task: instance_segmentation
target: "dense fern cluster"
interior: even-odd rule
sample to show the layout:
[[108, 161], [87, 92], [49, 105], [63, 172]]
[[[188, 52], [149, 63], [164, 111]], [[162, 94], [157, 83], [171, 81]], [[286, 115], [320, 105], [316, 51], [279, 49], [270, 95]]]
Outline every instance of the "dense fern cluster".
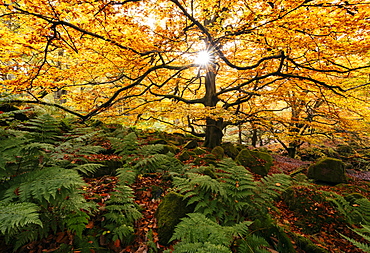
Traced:
[[[74, 236], [73, 245], [60, 245], [61, 253], [77, 249], [89, 253], [91, 248], [98, 252], [107, 252], [99, 250], [101, 238], [124, 245], [130, 244], [134, 238], [134, 222], [141, 218], [140, 208], [134, 201], [134, 192], [129, 186], [135, 182], [138, 175], [160, 172], [169, 176], [172, 180], [172, 191], [193, 210], [177, 225], [170, 241], [175, 242], [174, 252], [256, 252], [267, 253], [272, 248], [280, 252], [295, 252], [293, 245], [282, 227], [278, 226], [271, 214], [276, 200], [295, 187], [310, 186], [310, 182], [304, 177], [297, 175], [293, 178], [284, 174], [265, 175], [260, 181], [255, 181], [251, 173], [230, 158], [219, 160], [207, 166], [184, 165], [164, 144], [141, 144], [137, 136], [138, 132], [117, 127], [116, 131], [99, 131], [85, 126], [72, 127], [46, 113], [33, 119], [20, 123], [14, 128], [0, 128], [0, 242], [3, 238], [15, 251], [29, 242], [39, 240], [59, 231], [67, 231]], [[98, 137], [109, 141], [111, 146], [109, 152], [114, 152], [119, 158], [122, 166], [115, 171], [118, 181], [103, 206], [98, 207], [95, 202], [86, 200], [83, 194], [86, 186], [82, 176], [90, 175], [103, 168], [102, 164], [89, 162], [89, 156], [106, 150], [91, 141]], [[321, 191], [320, 196], [331, 204], [345, 219], [348, 225], [364, 226], [357, 233], [368, 240], [370, 232], [370, 201], [362, 195], [356, 194], [341, 195], [331, 192]], [[369, 250], [367, 246], [344, 236], [360, 248]], [[92, 222], [96, 224], [89, 230], [85, 227]]]
[[[84, 127], [73, 128], [64, 126], [61, 121], [47, 114], [38, 117], [19, 124], [16, 129], [0, 129], [0, 233], [8, 244], [13, 244], [15, 250], [28, 242], [38, 240], [58, 231], [67, 230], [75, 235], [81, 241], [88, 222], [93, 211], [97, 209], [96, 203], [85, 201], [82, 189], [86, 185], [81, 174], [90, 174], [101, 168], [101, 164], [89, 163], [86, 157], [92, 154], [97, 154], [103, 148], [91, 143], [91, 139], [99, 133], [90, 128]], [[131, 188], [123, 185], [119, 185], [108, 202], [104, 213], [106, 217], [105, 228], [112, 231], [113, 239], [118, 238], [122, 241], [133, 234], [133, 222], [141, 216], [133, 204]]]
[[212, 168], [214, 172], [215, 178], [203, 174], [192, 172], [192, 171], [185, 173], [183, 177], [174, 177], [174, 183], [175, 187], [180, 193], [184, 194], [184, 198], [188, 200], [188, 205], [196, 203], [195, 212], [199, 212], [214, 220], [218, 220], [222, 224], [228, 225], [230, 223], [239, 222], [244, 220], [246, 216], [255, 218], [262, 215], [267, 215], [268, 209], [273, 207], [273, 202], [279, 195], [285, 189], [290, 186], [290, 177], [283, 174], [278, 174], [266, 177], [260, 182], [255, 182], [251, 173], [246, 170], [243, 166], [239, 166], [231, 159], [225, 159]]
[[165, 145], [161, 144], [141, 145], [139, 144], [137, 136], [135, 132], [131, 132], [124, 135], [121, 129], [117, 129], [112, 135], [116, 137], [108, 137], [111, 143], [113, 148], [118, 155], [122, 156], [125, 163], [124, 168], [130, 168], [138, 173], [149, 173], [161, 171], [166, 171], [179, 172], [183, 170], [184, 165], [179, 160], [175, 158], [173, 153], [169, 152], [166, 152]]
[[[238, 165], [231, 159], [225, 159], [212, 168], [214, 178], [197, 172], [203, 169], [197, 169], [186, 173], [181, 177], [177, 175], [174, 179], [174, 183], [175, 189], [184, 195], [184, 199], [187, 200], [188, 205], [195, 204], [195, 209], [193, 214], [188, 214], [189, 218], [186, 218], [176, 227], [173, 239], [182, 240], [176, 247], [174, 252], [206, 252], [204, 251], [191, 251], [190, 248], [198, 247], [200, 249], [205, 250], [212, 245], [217, 245], [214, 249], [220, 252], [230, 252], [231, 244], [238, 248], [238, 252], [267, 252], [263, 246], [269, 245], [264, 238], [254, 235], [247, 227], [254, 222], [246, 222], [247, 219], [251, 220], [260, 219], [269, 219], [269, 214], [268, 210], [273, 207], [273, 202], [291, 183], [290, 177], [282, 174], [265, 177], [262, 181], [257, 183], [253, 180], [253, 176], [243, 167]], [[224, 239], [216, 239], [219, 237]]]

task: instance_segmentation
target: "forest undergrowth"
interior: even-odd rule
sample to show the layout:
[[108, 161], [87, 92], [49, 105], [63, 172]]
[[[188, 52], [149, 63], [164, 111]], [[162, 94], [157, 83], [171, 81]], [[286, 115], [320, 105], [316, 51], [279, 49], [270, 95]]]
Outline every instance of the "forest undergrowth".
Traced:
[[[0, 179], [0, 246], [1, 252], [151, 252], [341, 252], [366, 252], [367, 234], [365, 230], [370, 221], [370, 183], [348, 173], [348, 183], [335, 185], [317, 184], [306, 178], [307, 168], [312, 161], [288, 158], [279, 154], [273, 154], [274, 162], [267, 176], [262, 177], [237, 164], [225, 154], [222, 158], [210, 158], [212, 151], [201, 147], [201, 140], [188, 136], [155, 132], [146, 132], [114, 125], [78, 125], [46, 115], [42, 115], [28, 121], [1, 128], [0, 136], [1, 148]], [[158, 219], [158, 207], [169, 192], [181, 194], [187, 205], [193, 207], [193, 212], [187, 213], [176, 226], [168, 243], [161, 243]], [[288, 202], [289, 194], [305, 199], [300, 204], [306, 214], [293, 209]], [[184, 151], [195, 151], [200, 149], [204, 152], [183, 159]], [[185, 149], [187, 141], [195, 141], [199, 147]], [[313, 221], [305, 218], [312, 215]]]

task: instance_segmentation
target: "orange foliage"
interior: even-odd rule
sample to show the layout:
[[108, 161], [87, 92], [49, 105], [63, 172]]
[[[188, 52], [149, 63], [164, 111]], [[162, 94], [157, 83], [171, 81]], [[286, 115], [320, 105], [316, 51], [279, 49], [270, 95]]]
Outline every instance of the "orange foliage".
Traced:
[[[21, 94], [24, 102], [55, 105], [84, 119], [97, 115], [108, 120], [118, 116], [120, 121], [129, 124], [154, 120], [161, 120], [188, 131], [203, 129], [189, 128], [189, 123], [203, 126], [206, 118], [223, 118], [222, 128], [228, 124], [239, 124], [256, 121], [262, 129], [272, 129], [276, 133], [283, 133], [293, 140], [306, 140], [301, 130], [315, 129], [319, 132], [327, 132], [335, 126], [334, 133], [343, 133], [347, 130], [361, 130], [369, 120], [368, 106], [369, 66], [370, 3], [359, 0], [300, 0], [263, 1], [257, 0], [238, 1], [232, 0], [120, 0], [116, 1], [54, 0], [0, 0], [0, 55], [1, 93]], [[206, 65], [196, 64], [197, 53], [205, 50], [211, 54], [211, 61]]]

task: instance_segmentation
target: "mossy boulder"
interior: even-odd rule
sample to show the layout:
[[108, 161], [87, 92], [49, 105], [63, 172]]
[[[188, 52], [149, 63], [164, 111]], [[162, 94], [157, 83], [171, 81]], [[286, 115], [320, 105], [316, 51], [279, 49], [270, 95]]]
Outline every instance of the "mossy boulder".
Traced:
[[311, 165], [308, 169], [308, 178], [313, 179], [316, 181], [335, 184], [341, 183], [345, 183], [347, 180], [345, 173], [345, 166], [344, 162], [338, 159], [332, 158], [327, 158], [327, 157], [321, 159], [315, 163]]
[[347, 157], [352, 155], [356, 152], [354, 148], [350, 145], [338, 145], [337, 149], [336, 147], [336, 151], [340, 156], [344, 157]]
[[177, 154], [180, 150], [177, 146], [170, 144], [168, 145], [164, 145], [163, 149], [163, 153], [166, 154], [169, 152], [175, 154]]
[[290, 210], [294, 213], [297, 218], [294, 222], [296, 226], [300, 227], [304, 233], [310, 234], [314, 234], [324, 230], [328, 230], [333, 229], [343, 223], [345, 219], [336, 208], [332, 200], [328, 199], [319, 191], [313, 187], [299, 186], [290, 186], [282, 195], [282, 199], [287, 205]]
[[185, 150], [186, 149], [193, 149], [197, 147], [198, 147], [198, 141], [194, 139], [189, 141], [184, 145]]
[[149, 141], [149, 144], [161, 144], [165, 145], [169, 143], [168, 142], [166, 139], [156, 139]]
[[224, 157], [225, 153], [224, 154], [224, 149], [220, 146], [216, 146], [216, 147], [212, 149], [211, 153], [215, 156], [215, 158], [220, 160], [221, 159]]
[[203, 157], [198, 157], [194, 159], [194, 164], [197, 165], [205, 165], [205, 166], [213, 164], [214, 166], [217, 162], [217, 159], [215, 155], [213, 154], [207, 154]]
[[199, 147], [195, 147], [197, 148], [193, 149], [193, 151], [196, 155], [200, 155], [205, 154], [208, 152], [203, 148]]
[[224, 143], [220, 146], [224, 149], [224, 153], [228, 156], [233, 159], [235, 159], [239, 153], [239, 151], [236, 146], [232, 143], [229, 142], [225, 143]]
[[322, 149], [315, 147], [311, 147], [304, 149], [297, 152], [299, 156], [302, 161], [315, 161], [321, 158], [326, 156]]
[[183, 200], [183, 195], [174, 192], [170, 192], [164, 196], [163, 200], [158, 207], [156, 214], [158, 229], [157, 229], [159, 240], [160, 245], [168, 245], [169, 241], [173, 234], [175, 227], [180, 221], [181, 218], [185, 217], [187, 213], [193, 212], [195, 206], [187, 206], [187, 202]]
[[181, 161], [186, 161], [190, 159], [195, 157], [197, 155], [194, 152], [186, 150], [183, 151], [179, 154], [178, 159]]
[[271, 155], [267, 153], [263, 152], [255, 151], [251, 151], [248, 149], [244, 149], [240, 151], [238, 155], [235, 159], [236, 162], [241, 165], [249, 168], [252, 172], [263, 176], [267, 175], [273, 163], [273, 159]]

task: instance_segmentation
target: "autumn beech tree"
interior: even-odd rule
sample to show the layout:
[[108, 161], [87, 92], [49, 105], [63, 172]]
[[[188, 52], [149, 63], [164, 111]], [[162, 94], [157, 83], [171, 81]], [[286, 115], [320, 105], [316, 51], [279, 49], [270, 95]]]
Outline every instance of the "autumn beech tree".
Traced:
[[[307, 101], [305, 114], [301, 114], [307, 126], [299, 129], [318, 129], [332, 123], [331, 118], [320, 123], [316, 116], [309, 122], [310, 112], [321, 110], [320, 115], [334, 115], [345, 117], [352, 116], [359, 122], [367, 121], [367, 115], [362, 106], [367, 103], [368, 77], [369, 73], [370, 2], [365, 0], [340, 1], [296, 0], [267, 1], [247, 0], [242, 1], [228, 0], [119, 0], [115, 1], [105, 0], [90, 1], [84, 0], [0, 0], [1, 32], [1, 94], [20, 94], [22, 102], [56, 106], [85, 120], [97, 115], [102, 118], [117, 118], [127, 123], [151, 120], [157, 120], [192, 133], [205, 136], [205, 146], [214, 147], [221, 143], [226, 125], [259, 124], [267, 128], [279, 122], [279, 118], [290, 113], [284, 131], [293, 133], [297, 119], [294, 114], [299, 105], [291, 104], [295, 101]], [[51, 98], [62, 91], [65, 104]], [[352, 104], [351, 108], [343, 105], [343, 101]]]

